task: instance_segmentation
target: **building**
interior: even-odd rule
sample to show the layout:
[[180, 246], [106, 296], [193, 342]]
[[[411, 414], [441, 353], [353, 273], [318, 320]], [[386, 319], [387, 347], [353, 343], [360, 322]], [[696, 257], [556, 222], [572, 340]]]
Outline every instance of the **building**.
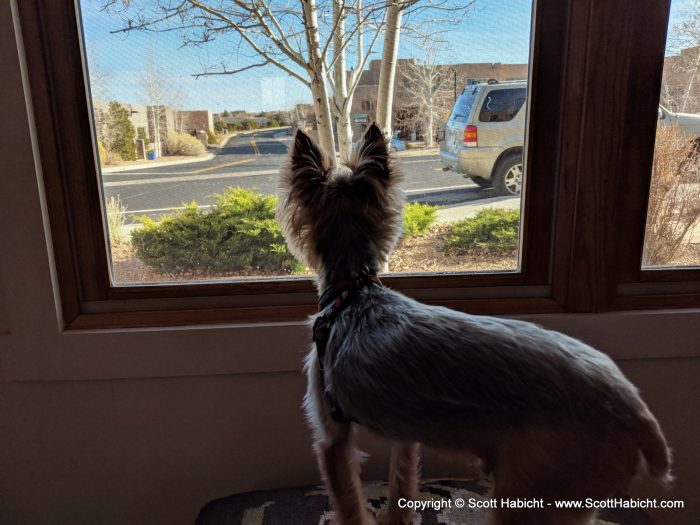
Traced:
[[[451, 86], [443, 90], [444, 106], [451, 109], [452, 105], [465, 86], [472, 82], [493, 79], [501, 81], [527, 79], [528, 64], [478, 63], [451, 64], [434, 66], [446, 69], [446, 73], [452, 76]], [[354, 138], [359, 137], [369, 124], [375, 120], [377, 95], [381, 65], [381, 60], [370, 61], [368, 69], [362, 72], [353, 100], [352, 111], [352, 126]], [[397, 64], [393, 107], [394, 111], [392, 128], [406, 135], [411, 131], [415, 131], [415, 123], [407, 127], [406, 122], [415, 122], [413, 115], [415, 103], [407, 92], [411, 81], [407, 75], [408, 64], [415, 59], [399, 59]]]
[[687, 113], [700, 113], [700, 80], [697, 76], [700, 72], [700, 46], [682, 49], [678, 54], [665, 57], [661, 93], [660, 99], [662, 104], [672, 111]]
[[[128, 111], [130, 120], [136, 132], [136, 136], [143, 139], [146, 146], [151, 143], [157, 143], [156, 150], [160, 155], [160, 148], [169, 134], [182, 132], [190, 134], [201, 139], [214, 130], [213, 121], [213, 113], [209, 110], [177, 110], [165, 105], [160, 106], [139, 104], [120, 103]], [[93, 105], [96, 132], [99, 141], [106, 142], [109, 107], [110, 102], [94, 100]]]

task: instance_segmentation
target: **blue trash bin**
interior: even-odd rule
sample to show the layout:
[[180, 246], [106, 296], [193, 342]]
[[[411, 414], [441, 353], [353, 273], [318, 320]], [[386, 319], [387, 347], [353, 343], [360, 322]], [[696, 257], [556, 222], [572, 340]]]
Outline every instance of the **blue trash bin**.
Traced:
[[150, 160], [156, 160], [157, 158], [157, 153], [154, 151], [147, 153], [147, 159]]

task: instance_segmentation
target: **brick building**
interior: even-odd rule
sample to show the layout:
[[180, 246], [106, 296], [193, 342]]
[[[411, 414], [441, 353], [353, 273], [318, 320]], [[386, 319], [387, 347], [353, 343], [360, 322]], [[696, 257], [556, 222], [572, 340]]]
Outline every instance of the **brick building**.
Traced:
[[[452, 75], [451, 89], [447, 89], [445, 105], [450, 108], [464, 87], [471, 82], [495, 79], [500, 81], [526, 79], [528, 70], [528, 64], [476, 63], [466, 64], [442, 65], [436, 67], [448, 69], [447, 73]], [[377, 91], [381, 66], [381, 60], [370, 61], [369, 68], [362, 73], [355, 93], [351, 112], [354, 116], [352, 127], [355, 141], [366, 128], [376, 117], [376, 109]], [[406, 75], [406, 64], [414, 59], [399, 59], [397, 65], [393, 106], [394, 110], [392, 129], [400, 130], [405, 134], [410, 131], [401, 124], [407, 120], [407, 113], [411, 113], [414, 104], [406, 89], [410, 82]]]

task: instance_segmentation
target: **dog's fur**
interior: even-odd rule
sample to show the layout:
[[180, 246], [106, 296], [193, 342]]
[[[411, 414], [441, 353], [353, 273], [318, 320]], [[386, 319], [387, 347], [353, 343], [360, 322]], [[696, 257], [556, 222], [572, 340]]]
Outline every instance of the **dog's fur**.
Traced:
[[[347, 417], [394, 441], [390, 472], [390, 505], [382, 523], [410, 524], [411, 513], [396, 506], [400, 497], [415, 498], [419, 457], [418, 444], [476, 454], [495, 478], [495, 498], [603, 499], [628, 486], [643, 456], [649, 476], [669, 481], [670, 453], [659, 425], [630, 382], [607, 356], [575, 339], [526, 322], [466, 314], [439, 307], [425, 305], [390, 289], [373, 286], [360, 289], [333, 321], [323, 365], [325, 388], [333, 393], [335, 402]], [[291, 252], [317, 271], [319, 292], [340, 281], [356, 277], [365, 267], [374, 273], [382, 267], [401, 232], [403, 196], [399, 188], [401, 176], [388, 151], [382, 132], [373, 124], [344, 167], [331, 168], [326, 156], [306, 134], [297, 132], [288, 164], [281, 174], [281, 199], [278, 216]], [[364, 525], [372, 522], [362, 493], [357, 456], [353, 446], [353, 423], [336, 423], [330, 418], [328, 402], [321, 392], [317, 351], [312, 348], [305, 363], [309, 381], [304, 407], [313, 430], [318, 462], [341, 525]], [[495, 510], [493, 520], [497, 525], [581, 525], [593, 519], [591, 510], [560, 510], [548, 506], [540, 510]]]

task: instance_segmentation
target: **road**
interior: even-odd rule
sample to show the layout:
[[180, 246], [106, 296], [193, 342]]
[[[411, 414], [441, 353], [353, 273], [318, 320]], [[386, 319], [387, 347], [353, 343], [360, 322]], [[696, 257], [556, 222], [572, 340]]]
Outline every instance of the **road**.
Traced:
[[[128, 215], [148, 215], [156, 217], [182, 207], [184, 203], [195, 201], [200, 205], [209, 206], [215, 199], [215, 195], [220, 193], [228, 187], [242, 187], [266, 194], [277, 194], [279, 168], [286, 158], [292, 138], [279, 130], [272, 130], [231, 137], [210, 161], [103, 174], [105, 197], [118, 197], [127, 210]], [[496, 196], [492, 189], [482, 190], [470, 181], [455, 173], [442, 171], [439, 156], [433, 155], [405, 157], [400, 160], [405, 173], [404, 186], [409, 200], [444, 206], [456, 205]]]

